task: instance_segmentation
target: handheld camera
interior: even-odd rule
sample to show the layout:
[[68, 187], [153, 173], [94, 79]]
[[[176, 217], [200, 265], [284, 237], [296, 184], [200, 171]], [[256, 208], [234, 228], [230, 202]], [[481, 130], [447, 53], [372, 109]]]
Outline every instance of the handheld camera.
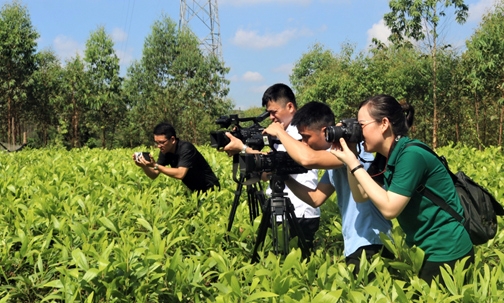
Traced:
[[149, 162], [151, 161], [150, 154], [149, 152], [136, 152], [134, 153], [135, 159], [135, 161], [138, 162], [141, 156], [142, 157], [147, 161]]
[[363, 141], [362, 128], [357, 119], [353, 118], [341, 119], [342, 125], [338, 126], [330, 126], [325, 129], [325, 137], [327, 142], [338, 142], [340, 138], [344, 138], [347, 143], [358, 143]]
[[[224, 128], [231, 128], [229, 131], [232, 135], [239, 139], [245, 144], [256, 150], [261, 150], [264, 146], [265, 139], [262, 133], [264, 129], [259, 123], [270, 115], [267, 111], [257, 117], [239, 118], [238, 115], [222, 116], [214, 122]], [[226, 131], [210, 131], [211, 146], [218, 149], [222, 148], [228, 144], [230, 140], [225, 134]], [[249, 127], [245, 128], [239, 125], [240, 122], [245, 122], [247, 121], [253, 121], [253, 125]]]

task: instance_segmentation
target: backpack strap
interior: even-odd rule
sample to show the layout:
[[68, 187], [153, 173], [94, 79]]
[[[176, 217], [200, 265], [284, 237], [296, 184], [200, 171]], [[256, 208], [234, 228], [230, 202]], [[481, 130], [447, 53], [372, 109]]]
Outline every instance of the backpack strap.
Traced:
[[[423, 184], [420, 184], [416, 189], [417, 193], [423, 195], [441, 208], [447, 212], [458, 221], [461, 222], [463, 221], [463, 217], [459, 214], [450, 206], [442, 199]], [[454, 175], [448, 168], [442, 158], [437, 155], [434, 151], [425, 145], [420, 143], [413, 142], [406, 144], [405, 148], [406, 147], [411, 146], [418, 146], [434, 155], [445, 167], [449, 173], [453, 180]]]

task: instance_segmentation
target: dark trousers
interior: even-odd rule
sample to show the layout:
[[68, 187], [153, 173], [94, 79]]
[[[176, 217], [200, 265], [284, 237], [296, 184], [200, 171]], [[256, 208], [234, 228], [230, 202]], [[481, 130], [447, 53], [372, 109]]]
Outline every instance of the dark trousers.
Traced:
[[457, 261], [469, 256], [469, 258], [465, 264], [464, 269], [467, 269], [470, 265], [474, 263], [475, 259], [474, 252], [474, 248], [470, 248], [472, 249], [465, 255], [462, 258], [446, 262], [432, 262], [425, 260], [424, 261], [420, 270], [419, 274], [419, 278], [423, 279], [430, 285], [432, 280], [437, 276], [441, 277], [440, 278], [440, 283], [444, 286], [444, 282], [441, 275], [441, 267], [444, 267], [444, 264], [448, 264], [452, 269]]
[[[393, 259], [396, 257], [390, 251], [381, 244], [373, 244], [371, 245], [363, 246], [358, 249], [354, 252], [345, 258], [346, 263], [347, 265], [354, 264], [355, 266], [353, 272], [356, 277], [359, 273], [360, 267], [360, 259], [363, 251], [365, 251], [366, 259], [370, 262], [372, 258], [375, 254], [379, 254], [385, 258]], [[375, 274], [370, 274], [368, 279], [373, 279]]]
[[[319, 217], [315, 218], [307, 218], [301, 217], [303, 218], [296, 218], [299, 226], [302, 232], [305, 239], [305, 243], [307, 247], [309, 250], [313, 250], [314, 246], [314, 239], [316, 231], [319, 229], [320, 222], [320, 218]], [[290, 227], [290, 233], [291, 237], [297, 236], [294, 231], [292, 227]], [[300, 241], [301, 241], [298, 236], [298, 246], [301, 246]]]

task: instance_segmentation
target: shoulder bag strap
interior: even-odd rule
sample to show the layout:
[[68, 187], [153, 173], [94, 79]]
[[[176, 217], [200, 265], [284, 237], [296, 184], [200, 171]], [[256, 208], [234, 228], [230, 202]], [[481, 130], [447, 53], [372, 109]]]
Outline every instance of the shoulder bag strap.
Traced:
[[[451, 207], [445, 201], [435, 194], [428, 188], [424, 184], [420, 184], [416, 189], [418, 193], [426, 197], [441, 208], [447, 212], [458, 221], [462, 222], [463, 218]], [[431, 149], [425, 145], [417, 142], [408, 143], [405, 147], [412, 146], [417, 146], [422, 148], [427, 151], [436, 156], [440, 162], [444, 165], [444, 161]], [[453, 173], [446, 167], [447, 170], [452, 178], [453, 180]]]

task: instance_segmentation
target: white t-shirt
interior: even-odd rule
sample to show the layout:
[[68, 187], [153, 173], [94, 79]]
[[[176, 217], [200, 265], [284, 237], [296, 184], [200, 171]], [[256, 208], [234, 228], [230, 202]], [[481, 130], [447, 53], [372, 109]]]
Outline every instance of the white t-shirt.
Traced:
[[[301, 217], [308, 218], [315, 218], [320, 217], [320, 209], [312, 207], [298, 198], [286, 185], [284, 190], [291, 202], [294, 207], [296, 217], [301, 218]], [[294, 174], [290, 175], [292, 178], [301, 184], [306, 186], [312, 189], [316, 189], [318, 182], [318, 169], [307, 170], [309, 172], [302, 174]], [[289, 125], [285, 131], [292, 137], [297, 140], [301, 140], [301, 136], [298, 131], [297, 126]], [[285, 147], [281, 143], [275, 146], [277, 151], [286, 151]], [[272, 191], [269, 185], [266, 194], [269, 196], [271, 196]]]

